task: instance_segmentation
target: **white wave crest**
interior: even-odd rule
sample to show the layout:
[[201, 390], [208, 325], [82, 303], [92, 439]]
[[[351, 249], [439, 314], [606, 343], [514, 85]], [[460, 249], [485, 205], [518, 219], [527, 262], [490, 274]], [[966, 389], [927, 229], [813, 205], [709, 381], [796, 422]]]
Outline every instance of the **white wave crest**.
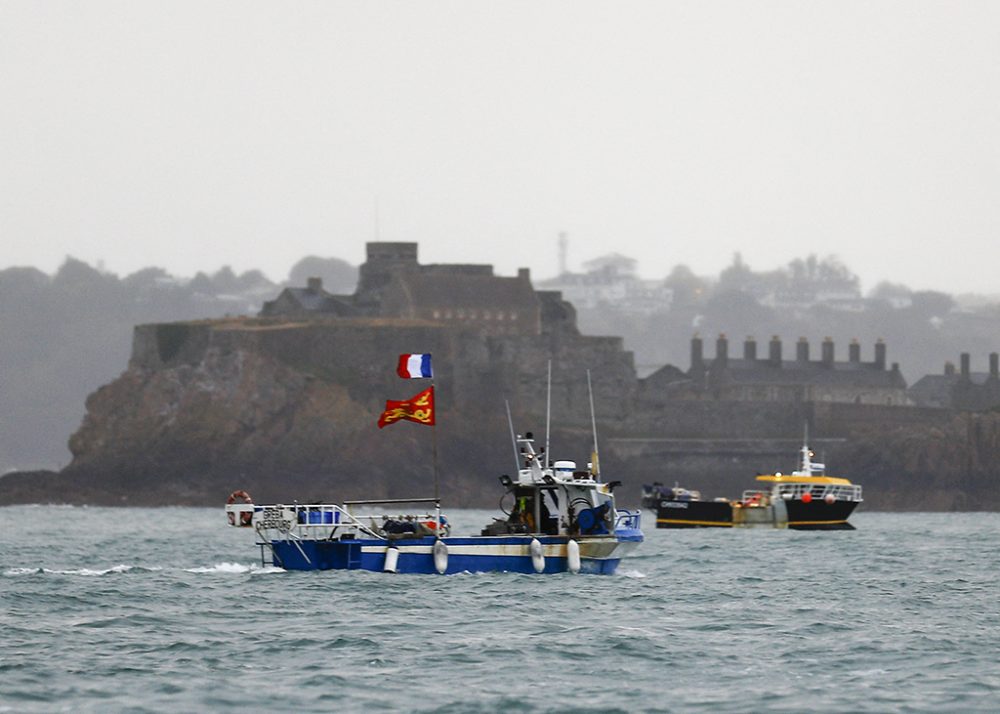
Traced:
[[616, 574], [622, 577], [632, 578], [637, 579], [642, 579], [647, 577], [647, 575], [637, 570], [620, 570], [620, 569], [616, 571]]
[[22, 567], [18, 568], [11, 568], [4, 571], [3, 576], [17, 576], [41, 574], [45, 571], [41, 568], [31, 568]]
[[[12, 568], [4, 571], [4, 575], [11, 576], [44, 574], [49, 575], [94, 576], [101, 576], [109, 574], [119, 574], [128, 572], [138, 567], [122, 564], [108, 568], [102, 569], [81, 568], [75, 569], [24, 568]], [[157, 570], [160, 568], [139, 568], [143, 570]]]
[[197, 567], [184, 569], [187, 572], [201, 574], [247, 574], [256, 575], [285, 572], [283, 569], [270, 566], [261, 566], [254, 564], [248, 565], [237, 563], [227, 562], [223, 562], [210, 566]]

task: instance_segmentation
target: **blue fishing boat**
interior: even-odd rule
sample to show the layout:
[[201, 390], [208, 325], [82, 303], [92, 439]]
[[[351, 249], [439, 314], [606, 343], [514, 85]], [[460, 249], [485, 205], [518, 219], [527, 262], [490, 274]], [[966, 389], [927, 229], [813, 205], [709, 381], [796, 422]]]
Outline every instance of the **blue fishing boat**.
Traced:
[[[603, 483], [592, 464], [580, 471], [574, 461], [556, 461], [549, 465], [535, 449], [531, 433], [515, 438], [522, 465], [515, 477], [499, 476], [505, 492], [502, 502], [503, 515], [485, 526], [478, 535], [452, 535], [447, 517], [441, 513], [439, 500], [432, 498], [347, 502], [340, 504], [255, 504], [244, 491], [234, 493], [226, 507], [230, 525], [254, 528], [263, 563], [290, 570], [362, 570], [398, 573], [450, 574], [464, 572], [504, 571], [523, 573], [580, 573], [613, 574], [622, 559], [643, 541], [639, 511], [617, 509], [613, 491], [618, 482]], [[393, 510], [373, 513], [376, 506], [388, 507]]]
[[[244, 490], [232, 493], [226, 507], [229, 525], [254, 528], [263, 563], [291, 570], [363, 570], [399, 573], [440, 573], [503, 571], [527, 573], [614, 573], [622, 558], [642, 542], [639, 511], [617, 510], [613, 491], [618, 482], [604, 483], [600, 477], [592, 392], [588, 373], [594, 443], [593, 457], [585, 470], [578, 470], [574, 461], [548, 461], [548, 437], [540, 455], [530, 432], [517, 437], [507, 408], [517, 476], [501, 475], [503, 516], [486, 525], [478, 535], [453, 536], [447, 518], [442, 515], [438, 488], [436, 428], [434, 434], [434, 497], [402, 500], [356, 501], [341, 503], [256, 505]], [[388, 402], [378, 421], [379, 428], [404, 420], [432, 427], [436, 426], [434, 384], [407, 400]], [[400, 354], [396, 372], [403, 379], [433, 379], [430, 354]], [[372, 515], [370, 508], [391, 506], [393, 511]], [[551, 413], [551, 392], [549, 388], [547, 415]]]

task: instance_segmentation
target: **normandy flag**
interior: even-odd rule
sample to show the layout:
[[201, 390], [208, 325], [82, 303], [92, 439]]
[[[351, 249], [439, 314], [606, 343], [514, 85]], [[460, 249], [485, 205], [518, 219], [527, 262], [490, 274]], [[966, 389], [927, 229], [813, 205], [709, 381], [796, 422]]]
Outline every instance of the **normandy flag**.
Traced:
[[385, 409], [378, 421], [379, 429], [401, 420], [405, 420], [431, 426], [435, 425], [435, 415], [433, 386], [432, 386], [407, 400], [401, 401], [387, 400]]

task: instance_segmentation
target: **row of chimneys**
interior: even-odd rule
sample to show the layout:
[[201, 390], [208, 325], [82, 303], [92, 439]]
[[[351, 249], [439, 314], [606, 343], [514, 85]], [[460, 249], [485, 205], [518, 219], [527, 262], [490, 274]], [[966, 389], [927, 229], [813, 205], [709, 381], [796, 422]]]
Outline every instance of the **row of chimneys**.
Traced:
[[[995, 352], [989, 354], [989, 374], [992, 379], [1000, 379], [1000, 356]], [[961, 378], [969, 379], [971, 375], [970, 366], [970, 357], [969, 353], [961, 353], [960, 360]], [[947, 375], [954, 375], [955, 371], [954, 364], [950, 361], [945, 363], [944, 373]]]
[[[699, 335], [695, 335], [691, 342], [691, 367], [700, 369], [704, 367], [703, 343]], [[782, 367], [782, 343], [778, 336], [773, 336], [769, 344], [768, 364], [775, 367]], [[728, 340], [724, 334], [720, 334], [716, 342], [715, 361], [723, 365], [728, 361]], [[834, 361], [834, 341], [827, 336], [822, 343], [821, 364], [832, 367]], [[886, 369], [886, 346], [880, 337], [875, 344], [875, 358], [873, 363], [877, 369]], [[796, 361], [806, 363], [810, 358], [810, 346], [805, 337], [801, 337], [796, 346]], [[757, 344], [754, 338], [748, 337], [744, 343], [744, 361], [757, 361]], [[860, 363], [860, 344], [853, 338], [849, 346], [849, 362]]]

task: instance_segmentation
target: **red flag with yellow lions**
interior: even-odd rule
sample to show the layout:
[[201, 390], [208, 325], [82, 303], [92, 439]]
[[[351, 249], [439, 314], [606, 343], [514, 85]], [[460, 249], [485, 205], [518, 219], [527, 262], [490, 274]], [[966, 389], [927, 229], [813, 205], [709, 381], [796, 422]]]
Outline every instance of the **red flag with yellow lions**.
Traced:
[[385, 409], [378, 421], [379, 429], [401, 420], [405, 420], [431, 426], [435, 425], [434, 391], [432, 386], [407, 400], [399, 401], [387, 400]]

